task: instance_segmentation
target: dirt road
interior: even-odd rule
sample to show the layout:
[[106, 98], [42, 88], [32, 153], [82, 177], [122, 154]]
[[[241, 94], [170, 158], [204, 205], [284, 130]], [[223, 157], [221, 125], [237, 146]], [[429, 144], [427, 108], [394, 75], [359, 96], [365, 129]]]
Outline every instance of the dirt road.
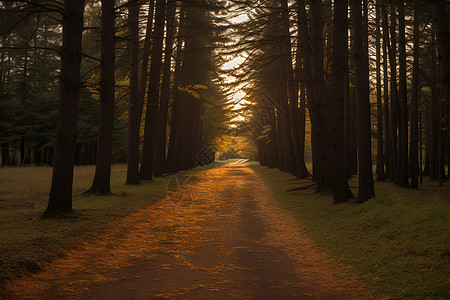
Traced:
[[[362, 283], [341, 270], [328, 258], [316, 249], [312, 240], [305, 236], [301, 228], [289, 213], [279, 207], [260, 178], [244, 164], [235, 164], [202, 172], [195, 178], [184, 177], [170, 178], [168, 182], [169, 192], [167, 197], [150, 206], [111, 225], [110, 230], [95, 241], [88, 242], [79, 249], [70, 252], [64, 257], [55, 261], [41, 273], [15, 282], [13, 286], [14, 298], [47, 299], [71, 298], [84, 299], [265, 299], [368, 299]], [[176, 185], [182, 185], [178, 191], [172, 190]]]

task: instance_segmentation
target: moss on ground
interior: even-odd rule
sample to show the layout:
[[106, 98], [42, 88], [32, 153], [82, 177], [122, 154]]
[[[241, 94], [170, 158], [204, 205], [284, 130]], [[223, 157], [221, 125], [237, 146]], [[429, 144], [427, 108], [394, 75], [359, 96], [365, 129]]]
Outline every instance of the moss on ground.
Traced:
[[[359, 276], [365, 280], [379, 294], [390, 295], [395, 298], [422, 299], [450, 299], [450, 203], [449, 182], [440, 188], [435, 182], [424, 182], [417, 191], [398, 187], [389, 182], [375, 182], [376, 197], [363, 204], [358, 204], [352, 201], [334, 206], [331, 195], [314, 194], [314, 187], [303, 190], [291, 191], [286, 190], [310, 184], [310, 179], [296, 180], [292, 175], [255, 164], [250, 167], [259, 174], [270, 188], [273, 195], [299, 222], [322, 250], [342, 263], [353, 267]], [[352, 187], [357, 187], [357, 178], [353, 178], [350, 182]], [[352, 188], [355, 195], [358, 189]]]

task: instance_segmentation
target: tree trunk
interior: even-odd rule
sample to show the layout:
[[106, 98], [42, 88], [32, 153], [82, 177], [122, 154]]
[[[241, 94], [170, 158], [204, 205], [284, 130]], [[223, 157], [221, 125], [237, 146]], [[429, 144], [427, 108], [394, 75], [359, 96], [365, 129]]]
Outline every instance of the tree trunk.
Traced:
[[[422, 121], [423, 122], [422, 110], [419, 109], [419, 168], [420, 180], [420, 184], [424, 183], [423, 182], [423, 174], [424, 176], [423, 167], [423, 125]], [[419, 103], [419, 107], [420, 109], [420, 105]]]
[[151, 54], [150, 76], [148, 86], [148, 94], [144, 133], [143, 151], [140, 171], [141, 179], [146, 180], [151, 180], [152, 178], [154, 165], [154, 154], [156, 138], [156, 133], [160, 86], [160, 77], [162, 62], [162, 51], [164, 32], [164, 26], [166, 7], [166, 0], [156, 0], [155, 29], [153, 35], [153, 40]]
[[[431, 172], [431, 161], [430, 157], [431, 153], [431, 111], [430, 106], [432, 105], [429, 105], [425, 112], [425, 123], [424, 121], [425, 126], [424, 130], [425, 132], [425, 149], [424, 162], [422, 176], [430, 176]], [[423, 118], [422, 121], [423, 123]]]
[[179, 169], [179, 157], [175, 154], [178, 147], [179, 140], [180, 140], [178, 135], [180, 130], [180, 121], [182, 117], [182, 108], [184, 103], [181, 102], [181, 93], [178, 88], [180, 85], [183, 54], [183, 40], [185, 33], [185, 28], [184, 24], [185, 20], [185, 8], [183, 5], [180, 9], [180, 14], [178, 27], [177, 40], [176, 53], [175, 66], [174, 79], [173, 100], [170, 127], [169, 141], [166, 167], [166, 171], [173, 172]]
[[145, 97], [147, 89], [148, 70], [148, 66], [152, 41], [153, 26], [154, 14], [154, 10], [155, 0], [149, 0], [149, 8], [147, 17], [146, 36], [145, 34], [144, 46], [142, 50], [142, 61], [140, 81], [139, 94], [139, 109], [140, 107], [139, 116], [139, 122], [142, 115], [142, 109], [145, 102]]
[[[277, 139], [279, 142], [279, 170], [290, 172], [295, 174], [296, 170], [296, 161], [291, 131], [291, 122], [290, 117], [291, 111], [289, 107], [288, 101], [290, 91], [288, 85], [288, 79], [291, 73], [288, 74], [288, 65], [290, 62], [292, 70], [292, 60], [285, 57], [289, 55], [290, 58], [290, 49], [289, 32], [286, 33], [286, 29], [290, 25], [286, 25], [286, 17], [283, 17], [283, 11], [287, 10], [287, 2], [281, 1], [281, 10], [278, 6], [280, 1], [275, 0], [271, 1], [272, 9], [268, 16], [268, 30], [267, 34], [273, 39], [269, 55], [275, 56], [274, 57], [265, 71], [265, 78], [271, 91], [264, 91], [265, 96], [269, 96], [276, 104], [277, 116], [276, 120], [277, 124]], [[284, 10], [282, 5], [286, 6]]]
[[296, 175], [296, 156], [295, 156], [291, 130], [290, 110], [288, 100], [288, 88], [286, 83], [284, 74], [285, 70], [282, 65], [281, 50], [279, 56], [281, 60], [277, 66], [279, 78], [278, 79], [281, 84], [279, 88], [280, 88], [280, 92], [275, 95], [279, 96], [277, 100], [281, 107], [280, 120], [280, 125], [282, 132], [283, 149], [283, 153], [285, 160], [284, 171], [290, 172]]
[[378, 181], [385, 181], [385, 172], [384, 167], [385, 161], [384, 154], [383, 125], [383, 114], [382, 99], [381, 90], [382, 86], [381, 79], [381, 49], [380, 42], [381, 38], [380, 27], [380, 13], [379, 0], [378, 0], [375, 6], [376, 12], [376, 72], [377, 94], [377, 163], [376, 172]]
[[115, 20], [114, 1], [108, 0], [102, 0], [102, 7], [101, 26], [102, 30], [101, 47], [101, 68], [100, 91], [100, 115], [98, 136], [97, 149], [97, 157], [95, 175], [91, 188], [85, 193], [92, 194], [106, 195], [111, 193], [110, 188], [110, 178], [112, 158], [114, 111], [114, 103], [115, 93], [114, 89], [115, 55]]
[[[202, 142], [202, 122], [200, 118], [204, 109], [202, 103], [200, 94], [196, 95], [182, 91], [184, 92], [175, 93], [178, 113], [177, 124], [175, 139], [172, 143], [173, 149], [170, 154], [169, 167], [173, 166], [176, 170], [192, 168], [195, 164], [195, 159], [201, 150]], [[206, 11], [197, 7], [185, 6], [182, 9], [186, 11], [186, 16], [183, 20], [181, 28], [184, 32], [184, 49], [182, 53], [181, 69], [180, 73], [179, 88], [196, 89], [195, 85], [208, 85], [209, 81], [209, 72], [205, 67], [203, 61], [209, 56], [204, 33], [201, 29], [204, 24], [203, 22], [208, 18]]]
[[357, 133], [358, 151], [359, 173], [359, 187], [358, 191], [357, 202], [362, 203], [375, 196], [372, 171], [371, 140], [371, 132], [369, 92], [369, 63], [367, 49], [367, 38], [363, 25], [361, 0], [351, 0], [351, 13], [353, 24], [353, 36], [354, 52], [356, 91], [357, 101]]
[[[347, 89], [345, 101], [345, 129], [346, 127], [345, 143], [346, 161], [347, 177], [350, 178], [357, 173], [358, 168], [357, 163], [357, 149], [356, 126], [356, 104], [355, 89], [354, 85], [350, 86], [350, 79], [349, 72], [346, 72], [346, 82], [345, 86]], [[346, 57], [349, 70], [354, 70], [354, 63], [352, 59], [349, 59], [348, 52]], [[353, 43], [350, 43], [350, 51], [353, 52]], [[352, 31], [350, 31], [350, 40], [353, 40]], [[347, 31], [347, 39], [349, 39], [348, 33]]]
[[413, 72], [412, 93], [411, 113], [410, 136], [410, 156], [409, 167], [410, 171], [411, 183], [410, 187], [416, 189], [418, 188], [418, 172], [419, 168], [418, 161], [418, 146], [419, 148], [418, 137], [419, 133], [418, 128], [419, 100], [419, 80], [418, 76], [419, 68], [419, 44], [420, 40], [419, 35], [419, 19], [418, 0], [414, 0], [414, 16], [413, 49], [413, 67], [412, 74]]
[[332, 180], [332, 187], [334, 203], [346, 202], [348, 198], [353, 197], [348, 184], [345, 162], [345, 141], [344, 114], [345, 104], [344, 100], [345, 96], [345, 74], [347, 71], [347, 62], [346, 55], [348, 48], [347, 32], [348, 28], [347, 22], [348, 16], [348, 4], [347, 0], [334, 0], [333, 40], [332, 73], [332, 92], [330, 96], [330, 101], [328, 105], [328, 117], [330, 126], [329, 130], [330, 138], [330, 143], [327, 168], [329, 168], [331, 173], [330, 180]]
[[130, 64], [129, 87], [128, 123], [127, 173], [126, 184], [140, 184], [139, 165], [139, 137], [141, 113], [141, 103], [139, 97], [139, 5], [137, 0], [129, 0], [129, 42]]
[[282, 41], [283, 39], [282, 52], [284, 81], [286, 82], [289, 102], [289, 106], [288, 108], [289, 114], [290, 130], [296, 167], [295, 168], [295, 174], [297, 178], [303, 178], [309, 175], [309, 173], [306, 168], [304, 160], [304, 143], [301, 142], [298, 116], [298, 88], [299, 82], [294, 77], [294, 71], [292, 66], [291, 43], [291, 39], [289, 29], [289, 22], [288, 1], [286, 0], [281, 1], [282, 17]]
[[439, 180], [439, 146], [440, 114], [440, 105], [438, 87], [437, 83], [436, 64], [436, 46], [435, 35], [433, 32], [432, 36], [431, 47], [431, 63], [432, 67], [431, 70], [432, 74], [431, 95], [432, 99], [430, 116], [431, 120], [431, 133], [430, 174], [430, 180]]
[[61, 78], [56, 139], [55, 144], [55, 154], [51, 188], [47, 209], [44, 213], [44, 217], [48, 217], [61, 212], [63, 213], [72, 212], [72, 192], [74, 159], [76, 142], [77, 120], [77, 110], [80, 88], [81, 44], [83, 25], [84, 0], [66, 0], [64, 3], [63, 26], [63, 39], [61, 61]]
[[447, 128], [447, 137], [448, 135], [448, 128], [450, 128], [450, 51], [450, 38], [447, 12], [446, 5], [444, 0], [433, 0], [432, 3], [433, 25], [436, 35], [439, 55], [438, 56], [440, 68], [440, 75], [442, 95], [442, 101], [440, 105], [441, 114], [439, 118], [440, 125], [439, 136], [439, 165], [438, 169], [439, 175], [439, 181], [441, 185], [445, 179], [444, 150], [445, 138], [444, 133], [442, 128]]
[[307, 106], [311, 123], [311, 143], [313, 167], [313, 180], [317, 181], [318, 172], [317, 155], [315, 149], [316, 149], [317, 131], [319, 127], [319, 120], [315, 111], [316, 108], [315, 103], [315, 92], [313, 83], [311, 53], [311, 49], [307, 19], [305, 5], [305, 0], [298, 0], [297, 2], [299, 29], [299, 38], [302, 44], [302, 52], [304, 76], [307, 98]]
[[163, 75], [161, 91], [160, 107], [158, 115], [158, 121], [156, 139], [155, 163], [154, 176], [161, 176], [165, 167], [166, 157], [166, 134], [168, 111], [168, 107], [170, 95], [171, 73], [171, 67], [173, 47], [174, 37], [176, 5], [176, 0], [168, 0], [167, 19], [167, 25], [165, 45], [164, 63], [163, 70]]
[[325, 81], [328, 85], [332, 80], [332, 63], [333, 41], [334, 37], [332, 33], [333, 29], [333, 12], [332, 8], [333, 6], [331, 0], [321, 0], [322, 2], [324, 33], [324, 73]]
[[379, 8], [381, 9], [383, 32], [383, 89], [384, 111], [384, 142], [385, 146], [384, 150], [385, 158], [386, 171], [385, 175], [391, 180], [393, 180], [393, 168], [392, 154], [390, 121], [389, 106], [389, 80], [388, 57], [389, 33], [387, 16], [386, 9], [384, 5]]
[[398, 9], [399, 29], [399, 100], [400, 113], [399, 132], [399, 159], [397, 168], [398, 172], [398, 183], [400, 187], [409, 187], [408, 176], [408, 134], [407, 89], [406, 83], [407, 79], [406, 68], [406, 52], [405, 29], [405, 23], [404, 6], [403, 2], [397, 4]]
[[391, 150], [392, 166], [391, 170], [392, 174], [389, 174], [389, 178], [394, 180], [394, 183], [398, 184], [398, 167], [397, 169], [399, 163], [397, 153], [398, 155], [397, 146], [397, 123], [399, 111], [398, 104], [397, 77], [396, 50], [396, 16], [395, 7], [393, 4], [391, 8], [391, 12], [390, 21], [391, 19], [390, 33], [391, 43], [389, 49], [390, 76], [391, 94], [390, 126], [390, 138]]
[[323, 32], [322, 9], [322, 0], [313, 0], [311, 3], [311, 23], [312, 39], [311, 56], [314, 96], [314, 100], [312, 105], [313, 109], [310, 115], [317, 121], [312, 123], [315, 133], [316, 146], [313, 148], [317, 155], [317, 166], [315, 170], [319, 173], [315, 175], [317, 182], [317, 191], [324, 192], [332, 190], [332, 186], [329, 171], [326, 165], [328, 161], [330, 136], [326, 129], [329, 128], [326, 110], [326, 100], [327, 96], [325, 90], [324, 68], [323, 57]]
[[[310, 174], [306, 167], [305, 162], [305, 150], [306, 110], [306, 93], [305, 70], [305, 61], [304, 46], [300, 37], [300, 32], [299, 30], [297, 41], [296, 65], [295, 70], [295, 83], [297, 87], [300, 98], [300, 103], [298, 110], [297, 123], [299, 134], [300, 143], [299, 148], [299, 156], [301, 160], [302, 165], [298, 171], [299, 177], [304, 178], [310, 176]], [[300, 14], [297, 15], [298, 20], [297, 23], [300, 28], [301, 25]]]
[[[445, 182], [445, 162], [444, 151], [445, 145], [444, 147], [445, 139], [442, 127], [442, 119], [441, 121], [439, 129], [439, 161], [438, 159], [439, 167], [439, 186], [442, 186], [443, 182]], [[440, 117], [443, 113], [441, 108]]]

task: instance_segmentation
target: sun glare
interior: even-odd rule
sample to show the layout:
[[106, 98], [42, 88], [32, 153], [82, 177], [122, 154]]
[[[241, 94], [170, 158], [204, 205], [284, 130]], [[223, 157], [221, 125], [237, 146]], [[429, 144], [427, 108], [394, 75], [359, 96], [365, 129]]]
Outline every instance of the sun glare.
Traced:
[[238, 91], [234, 94], [233, 99], [234, 101], [238, 101], [240, 100], [246, 96], [246, 93], [241, 90]]
[[228, 20], [232, 23], [235, 24], [242, 23], [248, 20], [249, 18], [247, 14], [245, 13], [244, 13], [230, 19]]
[[225, 70], [230, 70], [239, 67], [239, 65], [243, 63], [245, 59], [243, 56], [238, 56], [228, 61], [222, 65], [222, 69]]
[[[236, 111], [242, 108], [243, 106], [242, 104], [248, 103], [244, 98], [247, 94], [242, 90], [239, 89], [243, 86], [236, 85], [233, 89], [235, 94], [231, 93], [230, 97], [231, 97], [230, 101], [232, 104], [232, 110]], [[239, 69], [240, 65], [246, 60], [246, 56], [241, 55], [228, 59], [220, 68], [225, 71], [230, 70], [234, 70]], [[229, 21], [234, 24], [243, 23], [249, 19], [247, 13], [244, 13], [231, 18], [230, 17]], [[229, 83], [236, 82], [236, 78], [231, 75], [225, 75], [224, 80]], [[240, 115], [236, 115], [230, 122], [242, 122], [245, 118]], [[235, 127], [236, 125], [232, 123], [231, 127]]]

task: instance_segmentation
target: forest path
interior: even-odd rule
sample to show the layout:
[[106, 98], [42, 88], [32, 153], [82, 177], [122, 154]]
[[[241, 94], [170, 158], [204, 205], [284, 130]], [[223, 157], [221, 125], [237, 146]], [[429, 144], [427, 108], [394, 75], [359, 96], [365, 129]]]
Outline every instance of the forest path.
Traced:
[[47, 299], [67, 297], [81, 299], [260, 299], [371, 299], [363, 288], [364, 284], [341, 270], [328, 258], [316, 249], [312, 240], [305, 236], [297, 222], [284, 210], [280, 208], [261, 179], [244, 164], [234, 164], [204, 171], [189, 179], [173, 178], [174, 182], [185, 183], [177, 192], [169, 192], [167, 197], [111, 225], [106, 233], [51, 263], [42, 273], [14, 282], [14, 298]]

